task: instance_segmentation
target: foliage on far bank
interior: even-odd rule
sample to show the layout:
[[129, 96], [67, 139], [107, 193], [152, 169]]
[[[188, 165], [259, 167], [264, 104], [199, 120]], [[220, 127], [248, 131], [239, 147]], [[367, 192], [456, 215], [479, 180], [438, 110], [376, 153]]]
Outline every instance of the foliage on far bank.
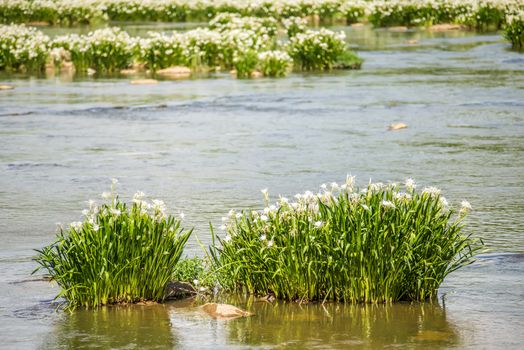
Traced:
[[61, 289], [57, 297], [64, 297], [70, 309], [78, 307], [96, 307], [100, 305], [120, 303], [130, 303], [147, 300], [159, 301], [163, 299], [166, 285], [177, 271], [177, 264], [192, 230], [183, 230], [181, 219], [167, 214], [165, 204], [159, 200], [145, 201], [143, 193], [139, 192], [134, 196], [133, 203], [129, 205], [121, 201], [115, 191], [115, 181], [110, 192], [106, 192], [102, 195], [109, 202], [98, 205], [93, 201], [89, 201], [89, 208], [83, 211], [84, 219], [78, 222], [74, 222], [65, 228], [60, 227], [55, 242], [38, 251], [36, 259], [40, 266]]
[[354, 188], [354, 179], [349, 177], [344, 184], [323, 185], [319, 193], [306, 192], [296, 195], [293, 201], [283, 197], [271, 205], [267, 191], [263, 190], [266, 207], [261, 211], [244, 210], [240, 212], [230, 211], [221, 228], [226, 232], [224, 237], [213, 236], [217, 243], [210, 248], [221, 285], [231, 291], [242, 290], [249, 293], [266, 295], [272, 293], [278, 298], [287, 300], [314, 301], [332, 300], [346, 302], [392, 302], [404, 300], [422, 301], [434, 296], [439, 286], [448, 274], [472, 262], [473, 256], [481, 246], [481, 242], [461, 232], [463, 220], [471, 207], [465, 200], [458, 211], [450, 206], [437, 188], [430, 187], [416, 192], [414, 181], [408, 179], [403, 190], [396, 184], [371, 183], [363, 189]]
[[[282, 28], [275, 19], [267, 18], [243, 17], [233, 14], [221, 14], [211, 21], [209, 28], [199, 28], [182, 33], [175, 32], [171, 34], [150, 32], [146, 38], [132, 37], [119, 28], [108, 28], [96, 30], [85, 35], [71, 34], [57, 37], [53, 41], [40, 32], [21, 25], [0, 26], [0, 43], [4, 43], [0, 48], [0, 69], [29, 70], [35, 64], [25, 58], [27, 55], [38, 58], [38, 67], [41, 71], [46, 63], [59, 69], [69, 62], [73, 63], [75, 69], [81, 72], [90, 69], [100, 72], [117, 72], [124, 69], [138, 66], [151, 72], [175, 66], [187, 67], [194, 71], [234, 70], [239, 78], [249, 77], [256, 71], [271, 77], [281, 77], [286, 75], [294, 68], [298, 70], [329, 70], [333, 68], [360, 68], [360, 65], [336, 65], [348, 56], [361, 63], [359, 57], [347, 48], [343, 32], [337, 33], [323, 28], [317, 31], [300, 27], [289, 29], [286, 22]], [[19, 55], [18, 43], [31, 35], [35, 36], [41, 41], [37, 51], [33, 44], [24, 45], [26, 56]], [[278, 29], [289, 30], [289, 43], [277, 40]]]

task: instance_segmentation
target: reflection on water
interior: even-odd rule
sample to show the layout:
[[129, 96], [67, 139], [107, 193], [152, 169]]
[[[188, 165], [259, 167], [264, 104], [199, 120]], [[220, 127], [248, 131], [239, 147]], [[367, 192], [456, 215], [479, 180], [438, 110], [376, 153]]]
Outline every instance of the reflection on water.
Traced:
[[381, 349], [385, 347], [409, 347], [413, 349], [423, 349], [429, 347], [436, 349], [444, 348], [459, 344], [459, 338], [452, 324], [447, 321], [445, 309], [437, 303], [417, 304], [373, 305], [309, 304], [256, 302], [252, 297], [247, 300], [227, 300], [254, 312], [256, 316], [228, 321], [219, 321], [211, 318], [199, 309], [199, 304], [188, 301], [175, 302], [163, 305], [105, 307], [95, 311], [78, 311], [72, 314], [64, 314], [55, 324], [52, 332], [44, 339], [41, 349], [89, 349], [93, 348], [116, 349], [223, 349], [248, 347], [298, 349], [310, 348], [327, 349], [344, 349], [350, 347], [356, 349]]
[[228, 323], [228, 333], [229, 341], [261, 346], [271, 345], [289, 349], [318, 348], [344, 349], [350, 347], [356, 349], [381, 349], [385, 347], [396, 347], [425, 348], [429, 346], [435, 349], [457, 344], [459, 339], [451, 324], [446, 319], [445, 310], [436, 303], [420, 304], [370, 305], [311, 304], [301, 305], [294, 303], [283, 304], [259, 302], [251, 305], [251, 309], [256, 312], [256, 316], [239, 322]]
[[110, 349], [168, 349], [176, 347], [177, 340], [172, 328], [167, 305], [150, 305], [119, 306], [105, 307], [95, 310], [81, 310], [71, 313], [63, 313], [55, 324], [51, 333], [45, 338], [41, 347], [45, 349], [91, 349], [95, 348]]

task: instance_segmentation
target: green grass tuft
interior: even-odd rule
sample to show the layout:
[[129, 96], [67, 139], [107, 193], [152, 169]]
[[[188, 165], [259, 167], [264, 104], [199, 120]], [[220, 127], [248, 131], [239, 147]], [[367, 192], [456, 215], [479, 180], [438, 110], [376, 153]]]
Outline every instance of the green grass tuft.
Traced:
[[119, 303], [131, 303], [146, 300], [159, 301], [163, 299], [165, 286], [172, 279], [185, 244], [193, 231], [182, 229], [180, 219], [166, 215], [163, 202], [154, 200], [152, 204], [142, 200], [140, 193], [135, 196], [134, 202], [130, 207], [120, 201], [113, 192], [105, 194], [112, 199], [109, 204], [96, 205], [90, 201], [90, 208], [84, 211], [85, 219], [81, 222], [73, 223], [66, 229], [60, 228], [56, 241], [52, 244], [38, 251], [36, 260], [41, 266], [59, 286], [61, 290], [57, 297], [64, 297], [70, 309], [78, 307], [95, 307], [101, 305]]
[[463, 219], [471, 207], [465, 200], [459, 213], [449, 206], [436, 188], [428, 188], [416, 193], [414, 183], [409, 181], [403, 193], [398, 185], [371, 184], [363, 190], [353, 189], [353, 178], [349, 177], [345, 184], [326, 186], [317, 194], [309, 192], [296, 195], [294, 203], [283, 197], [272, 206], [266, 191], [266, 208], [262, 211], [231, 212], [222, 228], [226, 233], [224, 239], [212, 234], [219, 244], [211, 246], [210, 250], [221, 285], [227, 290], [241, 290], [255, 294], [274, 293], [277, 298], [288, 300], [314, 301], [333, 300], [354, 303], [359, 302], [380, 303], [406, 300], [423, 301], [433, 296], [446, 276], [453, 271], [472, 262], [473, 255], [482, 247], [482, 242], [461, 233]]

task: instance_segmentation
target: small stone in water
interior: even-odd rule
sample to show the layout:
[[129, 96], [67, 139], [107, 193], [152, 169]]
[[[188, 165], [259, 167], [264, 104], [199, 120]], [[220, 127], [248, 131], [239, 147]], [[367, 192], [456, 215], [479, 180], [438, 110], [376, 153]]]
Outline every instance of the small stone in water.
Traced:
[[0, 90], [13, 90], [15, 87], [11, 85], [0, 85]]
[[393, 123], [388, 126], [388, 130], [393, 131], [403, 129], [409, 127], [404, 123]]
[[207, 303], [202, 306], [202, 310], [212, 317], [219, 320], [226, 320], [233, 319], [241, 317], [247, 317], [255, 315], [250, 312], [243, 310], [232, 305], [225, 304], [211, 303]]
[[137, 80], [132, 80], [130, 83], [133, 85], [147, 85], [158, 84], [158, 81], [154, 79], [141, 79]]

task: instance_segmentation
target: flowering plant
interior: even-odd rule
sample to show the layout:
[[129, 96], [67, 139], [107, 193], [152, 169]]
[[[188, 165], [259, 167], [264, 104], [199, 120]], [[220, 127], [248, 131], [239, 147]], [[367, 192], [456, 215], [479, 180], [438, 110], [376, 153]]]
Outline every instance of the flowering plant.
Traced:
[[167, 215], [165, 204], [159, 200], [146, 201], [142, 192], [135, 194], [131, 207], [121, 201], [115, 191], [115, 180], [111, 192], [106, 192], [102, 195], [109, 202], [98, 206], [94, 201], [89, 201], [89, 207], [83, 211], [84, 219], [70, 224], [67, 228], [59, 227], [56, 242], [38, 251], [36, 260], [57, 284], [62, 288], [57, 297], [65, 297], [69, 308], [81, 307], [94, 307], [105, 304], [135, 302], [143, 300], [163, 300], [165, 287], [176, 271], [176, 266], [192, 230], [185, 230], [181, 228], [182, 213], [179, 218]]
[[481, 245], [468, 235], [461, 235], [462, 221], [472, 206], [464, 200], [458, 214], [436, 188], [430, 186], [417, 193], [415, 181], [407, 179], [403, 192], [398, 184], [371, 183], [362, 190], [354, 187], [354, 177], [348, 177], [344, 184], [322, 185], [318, 193], [307, 192], [295, 195], [293, 200], [283, 197], [271, 205], [268, 190], [262, 190], [266, 207], [260, 211], [230, 211], [221, 228], [226, 235], [214, 238], [221, 244], [210, 248], [222, 286], [231, 289], [241, 288], [250, 293], [261, 294], [274, 293], [276, 297], [289, 300], [337, 300], [347, 302], [390, 302], [402, 300], [424, 300], [433, 296], [445, 277], [451, 272], [472, 262], [472, 257]]

